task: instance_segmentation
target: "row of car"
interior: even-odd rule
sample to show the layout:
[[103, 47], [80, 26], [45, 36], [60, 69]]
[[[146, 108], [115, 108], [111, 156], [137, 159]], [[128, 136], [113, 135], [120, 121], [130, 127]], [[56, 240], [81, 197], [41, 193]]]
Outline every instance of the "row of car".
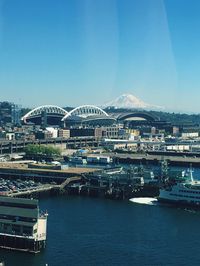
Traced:
[[12, 180], [8, 178], [4, 179], [5, 178], [0, 178], [0, 195], [2, 195], [10, 193], [15, 193], [28, 190], [32, 190], [36, 188], [41, 186], [42, 185], [40, 182], [36, 182], [33, 180], [23, 180], [19, 179], [15, 180]]

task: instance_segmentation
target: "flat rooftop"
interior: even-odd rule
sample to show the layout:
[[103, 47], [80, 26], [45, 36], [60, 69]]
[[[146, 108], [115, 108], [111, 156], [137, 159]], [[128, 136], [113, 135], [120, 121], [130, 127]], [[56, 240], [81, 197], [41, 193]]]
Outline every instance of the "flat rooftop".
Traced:
[[[98, 171], [100, 169], [94, 168], [70, 167], [68, 167], [64, 169], [59, 170], [36, 168], [30, 168], [30, 165], [28, 168], [28, 164], [22, 163], [18, 163], [0, 162], [0, 170], [3, 169], [10, 169], [14, 170], [14, 169], [18, 170], [22, 170], [38, 172], [44, 171], [45, 172], [60, 173], [68, 173], [77, 174], [81, 174]], [[37, 164], [41, 167], [42, 167], [43, 164]], [[45, 168], [45, 163], [44, 166]]]

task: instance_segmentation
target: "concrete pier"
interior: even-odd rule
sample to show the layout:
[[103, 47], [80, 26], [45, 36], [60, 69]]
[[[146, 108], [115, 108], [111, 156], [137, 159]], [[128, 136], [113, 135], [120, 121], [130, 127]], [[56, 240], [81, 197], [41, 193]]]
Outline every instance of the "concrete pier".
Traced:
[[60, 183], [61, 183], [67, 178], [75, 176], [80, 176], [85, 173], [92, 173], [96, 171], [98, 171], [98, 169], [94, 168], [87, 168], [69, 167], [65, 169], [61, 170], [46, 169], [40, 168], [29, 168], [27, 164], [7, 163], [0, 163], [0, 177], [8, 176], [10, 177], [31, 178], [37, 181], [46, 181], [44, 180], [51, 181], [56, 181]]
[[60, 193], [65, 190], [65, 187], [70, 183], [81, 181], [82, 177], [82, 174], [89, 173], [93, 173], [99, 169], [83, 168], [69, 168], [62, 170], [57, 170], [37, 168], [28, 168], [28, 164], [18, 164], [0, 163], [0, 178], [4, 178], [5, 180], [9, 179], [10, 180], [17, 180], [19, 179], [23, 181], [32, 180], [36, 182], [41, 185], [36, 187], [32, 187], [21, 190], [12, 190], [5, 192], [1, 192], [2, 195], [13, 197], [23, 197], [38, 196], [45, 193]]
[[161, 155], [151, 154], [139, 154], [135, 153], [137, 154], [109, 154], [109, 156], [112, 156], [114, 162], [119, 163], [131, 163], [135, 164], [142, 163], [143, 165], [148, 164], [160, 164], [158, 163], [162, 161], [167, 159], [169, 166], [181, 166], [188, 167], [191, 165], [195, 167], [196, 165], [196, 167], [200, 166], [200, 157], [194, 157], [190, 156], [182, 155], [173, 156], [165, 154]]

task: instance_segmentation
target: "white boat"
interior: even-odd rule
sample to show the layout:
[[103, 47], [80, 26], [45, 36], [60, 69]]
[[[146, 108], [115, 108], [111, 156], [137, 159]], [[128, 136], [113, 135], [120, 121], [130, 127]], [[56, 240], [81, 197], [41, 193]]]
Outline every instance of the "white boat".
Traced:
[[190, 171], [190, 175], [189, 178], [184, 180], [185, 181], [180, 181], [169, 184], [161, 188], [160, 188], [158, 200], [162, 202], [165, 202], [179, 204], [185, 205], [198, 206], [200, 207], [200, 181], [194, 180], [193, 177], [192, 171]]

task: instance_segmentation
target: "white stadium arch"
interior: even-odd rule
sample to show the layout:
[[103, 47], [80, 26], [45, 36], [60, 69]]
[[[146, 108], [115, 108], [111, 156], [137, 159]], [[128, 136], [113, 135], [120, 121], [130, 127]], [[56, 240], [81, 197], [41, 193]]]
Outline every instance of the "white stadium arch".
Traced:
[[77, 107], [66, 114], [62, 119], [63, 122], [65, 120], [71, 116], [78, 116], [86, 118], [86, 117], [91, 116], [96, 116], [94, 115], [102, 116], [100, 115], [105, 116], [109, 117], [107, 116], [109, 116], [105, 111], [98, 107], [91, 105], [84, 105]]
[[44, 106], [40, 106], [32, 110], [23, 116], [21, 119], [25, 123], [28, 118], [30, 118], [40, 115], [45, 111], [48, 114], [57, 114], [65, 116], [69, 113], [68, 112], [62, 108], [54, 105], [42, 105]]

